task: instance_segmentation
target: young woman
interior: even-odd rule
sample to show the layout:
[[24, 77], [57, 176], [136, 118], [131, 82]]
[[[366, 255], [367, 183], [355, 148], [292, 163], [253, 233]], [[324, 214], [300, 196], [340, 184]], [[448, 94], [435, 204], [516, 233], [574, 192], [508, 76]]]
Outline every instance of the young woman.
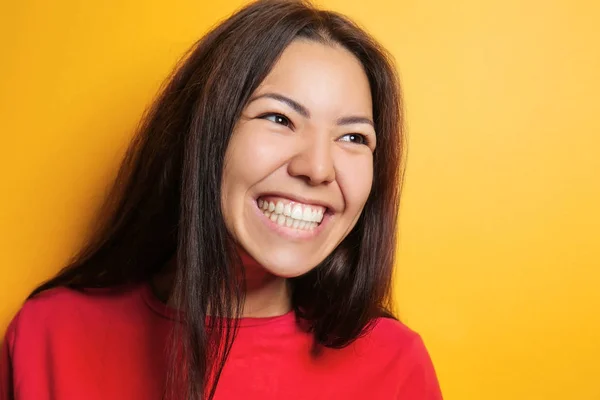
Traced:
[[319, 10], [299, 1], [258, 1], [242, 9], [203, 37], [184, 58], [145, 117], [127, 154], [93, 238], [65, 269], [35, 290], [13, 320], [6, 334], [0, 370], [0, 398], [24, 400], [65, 399], [360, 399], [438, 400], [441, 396], [432, 364], [420, 336], [392, 317], [390, 292], [403, 151], [401, 101], [395, 72], [385, 52], [370, 36], [339, 14]]

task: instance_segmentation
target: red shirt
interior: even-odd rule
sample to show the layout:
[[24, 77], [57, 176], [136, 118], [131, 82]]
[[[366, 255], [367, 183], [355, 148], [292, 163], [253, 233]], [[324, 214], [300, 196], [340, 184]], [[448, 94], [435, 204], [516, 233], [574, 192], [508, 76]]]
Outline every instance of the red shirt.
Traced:
[[[49, 290], [26, 302], [9, 326], [0, 359], [0, 400], [57, 400], [76, 399], [147, 400], [160, 399], [163, 392], [166, 366], [166, 351], [175, 313], [154, 296], [148, 284], [140, 284], [117, 293], [99, 290], [82, 293], [63, 288]], [[296, 325], [294, 314], [290, 312], [282, 316], [263, 318], [241, 318], [239, 331], [216, 390], [215, 400], [244, 399], [287, 399], [379, 399], [438, 400], [442, 398], [432, 363], [420, 337], [401, 323], [390, 319], [379, 319], [371, 333], [343, 349], [327, 349], [316, 359], [310, 356], [311, 337]]]

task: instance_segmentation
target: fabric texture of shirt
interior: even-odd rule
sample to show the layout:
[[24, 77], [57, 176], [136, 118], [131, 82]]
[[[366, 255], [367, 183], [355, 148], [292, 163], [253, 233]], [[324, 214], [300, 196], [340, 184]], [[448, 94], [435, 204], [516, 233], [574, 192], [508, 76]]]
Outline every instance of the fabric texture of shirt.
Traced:
[[[3, 345], [0, 361], [0, 400], [126, 400], [158, 400], [162, 398], [167, 365], [167, 350], [176, 312], [158, 300], [148, 283], [131, 286], [118, 292], [97, 289], [80, 292], [65, 288], [50, 289], [27, 301], [9, 325]], [[311, 355], [312, 337], [298, 326], [293, 311], [281, 316], [262, 318], [241, 318], [236, 338], [217, 387], [215, 400], [258, 400], [283, 399], [287, 400], [350, 399], [438, 400], [442, 398], [434, 369], [427, 351], [419, 335], [394, 319], [378, 318], [372, 331], [343, 349], [324, 349], [318, 357]]]

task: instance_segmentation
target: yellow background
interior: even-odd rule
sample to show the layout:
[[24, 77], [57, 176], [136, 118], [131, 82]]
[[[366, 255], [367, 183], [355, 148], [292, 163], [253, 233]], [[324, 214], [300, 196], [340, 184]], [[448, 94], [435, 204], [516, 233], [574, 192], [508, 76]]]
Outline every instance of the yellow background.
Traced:
[[[353, 16], [395, 54], [404, 87], [409, 138], [409, 160], [403, 201], [396, 290], [403, 320], [422, 334], [434, 360], [446, 400], [600, 399], [600, 118], [600, 58], [600, 3], [591, 1], [444, 0], [325, 0], [320, 3]], [[55, 273], [82, 241], [140, 115], [181, 53], [211, 25], [240, 5], [241, 1], [58, 1], [26, 0], [2, 3], [0, 83], [0, 333], [30, 290], [40, 281]]]

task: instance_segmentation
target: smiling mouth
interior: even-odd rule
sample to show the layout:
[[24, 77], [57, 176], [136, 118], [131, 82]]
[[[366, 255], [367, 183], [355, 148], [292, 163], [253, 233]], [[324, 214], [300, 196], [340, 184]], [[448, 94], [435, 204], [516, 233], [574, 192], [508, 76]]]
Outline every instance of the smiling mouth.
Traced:
[[315, 205], [309, 205], [279, 197], [266, 196], [257, 199], [258, 208], [262, 211], [264, 215], [279, 226], [293, 229], [311, 231], [321, 224], [327, 211], [326, 207]]

